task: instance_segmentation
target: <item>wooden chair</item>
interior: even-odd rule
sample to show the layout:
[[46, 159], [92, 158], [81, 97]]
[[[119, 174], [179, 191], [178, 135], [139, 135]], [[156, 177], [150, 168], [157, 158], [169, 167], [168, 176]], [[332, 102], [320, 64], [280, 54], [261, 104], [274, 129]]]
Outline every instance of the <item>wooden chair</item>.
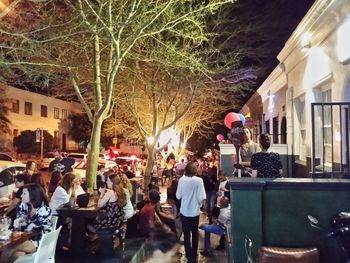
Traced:
[[317, 248], [291, 248], [271, 247], [267, 247], [263, 246], [258, 249], [259, 260], [258, 258], [258, 263], [319, 263], [319, 256]]

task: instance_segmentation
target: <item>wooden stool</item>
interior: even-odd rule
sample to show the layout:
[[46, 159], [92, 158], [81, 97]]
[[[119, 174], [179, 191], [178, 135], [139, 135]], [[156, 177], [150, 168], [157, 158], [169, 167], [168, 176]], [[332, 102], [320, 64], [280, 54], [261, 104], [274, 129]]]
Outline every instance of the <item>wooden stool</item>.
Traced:
[[263, 246], [258, 249], [258, 263], [319, 263], [319, 256], [317, 248], [291, 248], [271, 247], [267, 247]]

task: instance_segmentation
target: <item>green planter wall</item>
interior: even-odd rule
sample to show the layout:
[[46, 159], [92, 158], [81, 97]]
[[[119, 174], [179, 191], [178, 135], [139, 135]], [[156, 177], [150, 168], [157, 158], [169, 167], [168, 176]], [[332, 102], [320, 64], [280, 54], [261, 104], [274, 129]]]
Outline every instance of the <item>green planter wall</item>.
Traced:
[[234, 178], [230, 180], [231, 202], [231, 220], [230, 239], [232, 243], [231, 250], [233, 257], [234, 263], [246, 262], [247, 258], [244, 248], [245, 236], [247, 235], [253, 240], [253, 256], [257, 259], [257, 250], [260, 245], [286, 247], [309, 247], [316, 246], [319, 250], [321, 263], [342, 262], [342, 254], [336, 239], [328, 238], [323, 238], [323, 232], [310, 226], [307, 216], [311, 215], [319, 219], [319, 225], [330, 231], [330, 219], [340, 211], [350, 211], [350, 180], [326, 179], [297, 179], [293, 178], [271, 179], [249, 178]]

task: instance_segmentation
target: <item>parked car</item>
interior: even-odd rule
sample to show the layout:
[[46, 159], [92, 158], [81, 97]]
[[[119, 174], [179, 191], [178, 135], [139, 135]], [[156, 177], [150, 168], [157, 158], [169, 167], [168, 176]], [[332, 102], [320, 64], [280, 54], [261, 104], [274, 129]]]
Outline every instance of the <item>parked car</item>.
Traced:
[[142, 160], [134, 155], [131, 156], [121, 156], [116, 158], [115, 161], [118, 165], [127, 165], [129, 166], [134, 164], [135, 165]]
[[[87, 161], [85, 160], [83, 160], [81, 161], [73, 167], [73, 173], [78, 175], [83, 179], [86, 177]], [[115, 167], [118, 165], [113, 161], [100, 159], [98, 162], [98, 165], [104, 165], [106, 169], [110, 169]]]
[[40, 168], [45, 169], [47, 169], [48, 168], [50, 163], [54, 160], [54, 153], [52, 152], [48, 152], [44, 154], [40, 164]]
[[20, 173], [24, 172], [25, 168], [25, 165], [21, 163], [10, 161], [6, 161], [0, 160], [0, 198], [6, 198], [12, 193], [15, 188], [14, 180], [16, 175], [20, 174]]
[[8, 154], [4, 153], [0, 153], [0, 160], [7, 161], [11, 161], [15, 162], [17, 161]]
[[[68, 152], [67, 157], [75, 159], [75, 165], [76, 165], [82, 161], [83, 160], [87, 160], [88, 156], [88, 154], [86, 153], [69, 153]], [[99, 159], [105, 159], [104, 156], [105, 158], [104, 154], [100, 153], [99, 155]]]

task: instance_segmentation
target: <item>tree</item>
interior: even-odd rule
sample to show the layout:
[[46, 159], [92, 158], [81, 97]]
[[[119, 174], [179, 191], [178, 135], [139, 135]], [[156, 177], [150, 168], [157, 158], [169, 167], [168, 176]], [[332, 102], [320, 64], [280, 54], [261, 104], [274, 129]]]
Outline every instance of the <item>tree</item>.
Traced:
[[[178, 58], [178, 65], [186, 65], [200, 60], [187, 53], [187, 57], [181, 52], [184, 46], [195, 48], [207, 39], [205, 28], [207, 15], [219, 9], [223, 4], [233, 2], [229, 0], [197, 1], [188, 0], [148, 1], [136, 0], [124, 0], [118, 1], [110, 0], [42, 1], [34, 0], [21, 1], [17, 0], [18, 4], [14, 5], [15, 9], [2, 18], [0, 29], [0, 40], [2, 40], [0, 59], [0, 67], [6, 73], [20, 70], [33, 77], [40, 75], [44, 76], [58, 85], [68, 78], [75, 92], [75, 96], [79, 99], [92, 124], [92, 131], [90, 140], [91, 148], [88, 159], [87, 180], [89, 188], [95, 186], [99, 145], [102, 124], [111, 114], [116, 85], [120, 85], [119, 79], [124, 69], [130, 66], [130, 61], [138, 60], [138, 56], [145, 50], [152, 50], [156, 43], [167, 49], [169, 53]], [[90, 92], [94, 96], [87, 96]]]
[[[156, 154], [161, 151], [162, 148], [167, 146], [169, 138], [164, 141], [160, 140], [163, 134], [175, 126], [178, 120], [181, 119], [191, 106], [195, 91], [198, 86], [192, 81], [185, 81], [181, 78], [176, 76], [183, 75], [184, 69], [181, 70], [177, 69], [171, 72], [169, 69], [165, 71], [160, 67], [156, 67], [146, 63], [136, 67], [137, 72], [128, 84], [124, 86], [123, 95], [119, 103], [118, 121], [122, 130], [127, 131], [130, 138], [135, 138], [144, 142], [146, 147], [148, 156], [144, 176], [144, 185], [147, 187], [150, 181], [150, 177]], [[192, 74], [188, 70], [187, 74], [188, 78]]]
[[[22, 131], [20, 135], [14, 138], [14, 144], [17, 148], [17, 152], [20, 153], [40, 153], [40, 143], [36, 142], [36, 131], [26, 130]], [[44, 141], [43, 148], [44, 152], [52, 151], [53, 150], [54, 140], [53, 136], [45, 130], [43, 131]]]
[[85, 142], [89, 141], [89, 140], [91, 136], [91, 132], [92, 126], [86, 114], [81, 114], [75, 113], [77, 114], [73, 114], [69, 115], [68, 119], [69, 119], [71, 123], [71, 127], [68, 133], [68, 134], [74, 141], [78, 143]]
[[5, 88], [2, 86], [0, 86], [0, 94], [2, 94], [1, 96], [0, 99], [0, 132], [5, 134], [11, 132], [10, 127], [11, 122], [9, 118], [8, 117], [9, 110], [10, 110], [8, 106], [8, 101], [6, 97], [6, 96], [2, 95], [5, 94]]

